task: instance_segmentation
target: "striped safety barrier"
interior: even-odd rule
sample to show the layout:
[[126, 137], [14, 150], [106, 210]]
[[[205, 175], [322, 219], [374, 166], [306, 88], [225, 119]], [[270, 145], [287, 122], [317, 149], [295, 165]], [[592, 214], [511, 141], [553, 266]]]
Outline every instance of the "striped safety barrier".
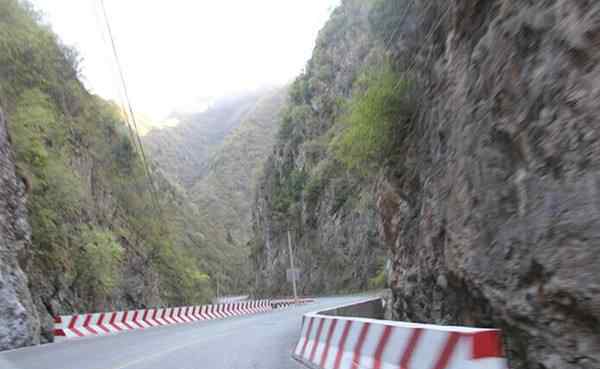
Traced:
[[500, 330], [442, 326], [359, 318], [352, 318], [320, 315], [319, 313], [310, 313], [303, 317], [301, 336], [292, 356], [312, 368], [327, 369], [492, 369], [506, 369], [507, 365], [502, 346]]
[[314, 299], [302, 298], [304, 299], [300, 299], [296, 300], [292, 299], [273, 300], [272, 299], [271, 304], [274, 309], [286, 308], [292, 305], [297, 305], [311, 303], [315, 301]]
[[156, 309], [148, 309], [127, 311], [60, 316], [54, 318], [54, 324], [53, 335], [58, 338], [76, 338], [80, 337], [113, 334], [128, 331], [168, 325], [189, 323], [204, 320], [212, 320], [271, 311], [272, 307], [270, 300], [259, 300], [225, 304], [196, 306]]

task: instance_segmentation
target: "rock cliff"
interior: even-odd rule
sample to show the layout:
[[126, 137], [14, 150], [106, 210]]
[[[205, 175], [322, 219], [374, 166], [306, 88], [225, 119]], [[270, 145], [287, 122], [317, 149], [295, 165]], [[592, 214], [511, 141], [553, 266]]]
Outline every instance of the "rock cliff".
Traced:
[[[257, 287], [270, 291], [281, 291], [287, 265], [285, 230], [291, 228], [304, 274], [301, 288], [307, 293], [332, 290], [340, 276], [351, 275], [358, 281], [372, 254], [365, 237], [373, 231], [368, 220], [374, 219], [378, 231], [372, 245], [384, 244], [389, 256], [388, 283], [392, 290], [389, 313], [395, 320], [497, 327], [503, 329], [511, 368], [596, 368], [600, 366], [600, 262], [599, 147], [600, 55], [600, 5], [593, 2], [561, 0], [543, 2], [436, 0], [424, 2], [393, 0], [366, 2], [345, 0], [321, 34], [306, 71], [291, 90], [292, 118], [282, 120], [279, 142], [268, 163], [255, 208]], [[409, 119], [398, 119], [392, 129], [394, 154], [376, 165], [381, 169], [361, 178], [331, 163], [332, 142], [347, 129], [336, 121], [343, 115], [331, 101], [340, 97], [346, 99], [362, 87], [357, 71], [381, 64], [386, 58], [409, 87], [415, 103]], [[361, 213], [358, 202], [345, 202], [345, 208], [333, 206], [337, 191], [332, 188], [340, 178], [349, 178], [355, 193], [373, 194], [374, 213]], [[311, 197], [311, 180], [321, 165], [328, 178]], [[332, 264], [336, 254], [347, 256], [344, 262]]]
[[31, 249], [31, 230], [27, 219], [26, 200], [26, 185], [16, 174], [15, 160], [12, 150], [3, 112], [0, 108], [0, 319], [0, 351], [39, 343], [40, 323], [28, 286], [28, 280], [23, 271], [22, 263], [27, 263]]
[[287, 106], [284, 110], [274, 151], [265, 165], [264, 174], [259, 184], [254, 210], [254, 223], [255, 237], [252, 243], [252, 259], [255, 266], [257, 291], [264, 294], [287, 295], [291, 294], [291, 285], [286, 280], [286, 269], [290, 268], [287, 231], [290, 231], [297, 267], [302, 272], [298, 287], [301, 294], [314, 294], [361, 290], [369, 287], [369, 283], [383, 268], [384, 248], [377, 236], [376, 216], [373, 179], [361, 177], [344, 168], [328, 148], [333, 132], [340, 127], [335, 123], [342, 113], [344, 101], [351, 95], [353, 83], [366, 63], [376, 59], [380, 52], [370, 36], [368, 19], [370, 4], [354, 0], [351, 6], [342, 6], [335, 11], [332, 18], [320, 33], [313, 55], [307, 66], [306, 71], [291, 87]]
[[392, 283], [395, 319], [503, 327], [513, 368], [594, 368], [600, 366], [600, 272], [600, 247], [599, 168], [596, 162], [600, 154], [598, 121], [600, 94], [599, 39], [600, 6], [592, 2], [554, 1], [527, 4], [517, 1], [433, 1], [411, 6], [410, 13], [415, 22], [414, 32], [404, 32], [404, 39], [418, 47], [406, 48], [406, 42], [395, 43], [394, 58], [416, 60], [413, 77], [419, 81], [422, 102], [413, 132], [402, 143], [406, 156], [393, 165], [379, 191], [380, 227], [393, 256]]

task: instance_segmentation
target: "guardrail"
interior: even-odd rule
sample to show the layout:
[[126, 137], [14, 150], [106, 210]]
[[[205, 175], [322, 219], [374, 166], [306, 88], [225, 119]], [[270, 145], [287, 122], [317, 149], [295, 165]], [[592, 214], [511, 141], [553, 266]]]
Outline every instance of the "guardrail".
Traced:
[[271, 311], [273, 308], [269, 300], [252, 301], [224, 304], [182, 307], [158, 309], [149, 309], [63, 316], [55, 317], [53, 333], [56, 338], [76, 338], [80, 337], [112, 334], [134, 330], [169, 325], [196, 322], [194, 321], [221, 319], [229, 317], [253, 314]]
[[[155, 309], [148, 309], [125, 311], [59, 316], [54, 318], [54, 325], [53, 334], [56, 339], [67, 339], [91, 336], [107, 335], [136, 330], [168, 325], [191, 323], [196, 321], [222, 319], [230, 317], [254, 314], [284, 308], [294, 304], [294, 300], [282, 299], [284, 300], [261, 300], [236, 302], [210, 305]], [[297, 304], [304, 304], [314, 301], [313, 299], [298, 299]]]
[[313, 369], [466, 369], [506, 369], [507, 365], [502, 346], [501, 331], [494, 329], [474, 328], [398, 322], [365, 318], [335, 316], [336, 312], [348, 313], [354, 306], [358, 306], [365, 314], [370, 308], [377, 309], [377, 303], [381, 308], [381, 298], [367, 300], [356, 304], [347, 305], [321, 312], [304, 314], [300, 338], [293, 353], [294, 358]]
[[299, 305], [304, 304], [311, 303], [315, 301], [315, 300], [311, 298], [309, 299], [297, 299], [299, 300], [289, 299], [271, 300], [271, 305], [274, 309], [278, 309], [288, 307], [292, 305], [297, 304]]

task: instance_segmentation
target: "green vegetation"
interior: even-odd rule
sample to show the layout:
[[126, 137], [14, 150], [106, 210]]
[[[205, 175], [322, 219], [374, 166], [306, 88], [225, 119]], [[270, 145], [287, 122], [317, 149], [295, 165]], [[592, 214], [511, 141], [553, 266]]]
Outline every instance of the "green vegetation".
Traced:
[[212, 295], [211, 280], [207, 272], [210, 268], [210, 260], [222, 258], [199, 237], [201, 227], [195, 220], [196, 215], [179, 192], [155, 171], [154, 176], [160, 195], [158, 208], [153, 200], [152, 190], [136, 147], [116, 105], [89, 94], [80, 82], [76, 52], [60, 44], [50, 29], [40, 23], [40, 18], [27, 3], [15, 0], [0, 0], [0, 105], [7, 115], [20, 175], [28, 180], [31, 186], [28, 202], [33, 248], [30, 281], [34, 294], [39, 294], [44, 304], [50, 304], [50, 299], [59, 299], [61, 312], [90, 311], [106, 306], [131, 307], [153, 303], [174, 304], [189, 304], [206, 302]]
[[349, 111], [343, 119], [347, 127], [345, 131], [333, 141], [334, 150], [338, 159], [349, 167], [364, 173], [376, 168], [393, 156], [400, 142], [410, 128], [410, 124], [416, 103], [411, 99], [411, 83], [400, 74], [394, 71], [388, 62], [376, 69], [363, 74], [356, 83], [356, 91], [349, 104]]
[[275, 186], [275, 190], [272, 196], [273, 211], [274, 210], [280, 213], [287, 213], [292, 205], [300, 201], [304, 187], [308, 178], [306, 172], [294, 169], [287, 175], [281, 178], [279, 183]]
[[80, 257], [76, 264], [77, 273], [76, 278], [80, 279], [82, 284], [90, 287], [92, 294], [98, 297], [103, 297], [110, 296], [114, 288], [120, 284], [122, 276], [121, 273], [121, 266], [123, 254], [123, 247], [118, 243], [114, 234], [108, 230], [103, 230], [93, 226], [84, 225], [80, 227], [80, 237], [77, 241], [81, 248]]

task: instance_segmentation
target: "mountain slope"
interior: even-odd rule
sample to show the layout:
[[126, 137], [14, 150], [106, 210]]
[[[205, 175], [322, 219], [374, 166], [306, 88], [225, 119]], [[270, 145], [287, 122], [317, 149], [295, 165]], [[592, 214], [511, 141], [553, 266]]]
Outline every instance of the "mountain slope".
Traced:
[[206, 174], [210, 157], [215, 153], [222, 144], [225, 137], [241, 124], [242, 120], [254, 107], [262, 95], [262, 91], [219, 99], [206, 112], [190, 114], [179, 114], [173, 117], [181, 122], [174, 127], [152, 130], [143, 137], [144, 146], [148, 149], [150, 156], [159, 163], [167, 175], [175, 182], [187, 189], [194, 185], [198, 179]]
[[191, 197], [198, 208], [217, 219], [222, 233], [239, 245], [247, 243], [251, 237], [251, 205], [262, 166], [273, 146], [278, 125], [279, 114], [284, 103], [287, 89], [280, 89], [270, 92], [259, 99], [253, 109], [244, 116], [241, 124], [228, 135], [213, 157], [207, 163], [207, 173], [196, 182], [189, 191]]
[[359, 76], [362, 66], [377, 59], [378, 53], [373, 40], [369, 35], [369, 11], [371, 2], [346, 1], [344, 6], [338, 8], [319, 35], [313, 55], [306, 68], [306, 72], [295, 81], [290, 90], [290, 98], [281, 120], [276, 145], [265, 166], [253, 212], [255, 237], [252, 242], [252, 257], [257, 274], [256, 287], [263, 294], [289, 294], [290, 289], [286, 279], [286, 270], [289, 266], [288, 229], [294, 245], [296, 262], [302, 273], [298, 286], [301, 294], [329, 293], [360, 290], [376, 285], [378, 273], [383, 273], [384, 247], [377, 235], [375, 203], [375, 181], [347, 168], [331, 149], [333, 139], [341, 128], [339, 121], [343, 115], [346, 102], [351, 96], [353, 83]]
[[169, 179], [178, 186], [188, 199], [187, 205], [194, 208], [194, 218], [198, 226], [197, 238], [210, 247], [219, 258], [204, 255], [213, 262], [205, 267], [214, 278], [212, 285], [223, 293], [247, 293], [253, 279], [251, 267], [248, 261], [249, 250], [247, 244], [251, 237], [251, 206], [261, 168], [273, 146], [278, 124], [278, 118], [286, 98], [288, 88], [272, 88], [234, 97], [229, 97], [218, 101], [206, 112], [185, 117], [183, 123], [175, 127], [152, 131], [142, 139], [150, 154]]
[[[31, 248], [23, 248], [19, 253], [18, 263], [29, 279], [29, 290], [41, 321], [42, 340], [52, 340], [52, 317], [61, 314], [136, 308], [169, 304], [190, 304], [208, 301], [212, 294], [210, 275], [225, 257], [198, 236], [201, 232], [195, 212], [183, 195], [155, 170], [151, 181], [128, 129], [121, 117], [117, 106], [89, 93], [79, 81], [76, 52], [62, 45], [49, 28], [41, 23], [40, 16], [25, 3], [15, 0], [1, 0], [0, 6], [0, 104], [5, 113], [16, 159], [17, 174], [27, 186], [28, 221], [31, 226]], [[13, 268], [11, 259], [2, 258], [0, 268]], [[15, 345], [37, 342], [40, 337], [24, 338]], [[29, 316], [34, 333], [36, 317], [32, 312]]]

